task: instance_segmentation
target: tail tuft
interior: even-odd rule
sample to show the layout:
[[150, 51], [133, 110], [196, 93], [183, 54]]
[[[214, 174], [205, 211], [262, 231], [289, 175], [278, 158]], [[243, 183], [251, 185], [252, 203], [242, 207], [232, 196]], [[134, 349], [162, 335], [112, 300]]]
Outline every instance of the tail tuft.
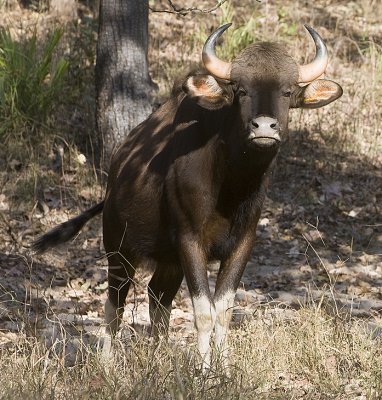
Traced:
[[98, 204], [90, 209], [64, 223], [57, 226], [42, 236], [32, 243], [32, 250], [39, 254], [66, 242], [75, 237], [75, 236], [89, 220], [99, 213], [103, 210], [104, 200]]

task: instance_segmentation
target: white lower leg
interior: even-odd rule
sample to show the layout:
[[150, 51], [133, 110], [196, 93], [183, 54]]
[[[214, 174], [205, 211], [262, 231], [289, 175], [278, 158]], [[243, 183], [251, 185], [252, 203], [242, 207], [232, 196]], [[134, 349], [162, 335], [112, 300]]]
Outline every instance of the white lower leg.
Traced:
[[106, 332], [113, 336], [117, 333], [123, 314], [123, 307], [119, 308], [115, 307], [110, 301], [108, 298], [105, 303], [105, 314]]
[[105, 303], [105, 319], [106, 327], [105, 329], [106, 333], [103, 341], [102, 350], [102, 356], [105, 360], [111, 358], [112, 354], [112, 339], [117, 332], [122, 318], [123, 312], [123, 308], [119, 308], [119, 309], [112, 304], [108, 298]]
[[159, 338], [160, 334], [161, 335], [167, 336], [169, 324], [170, 315], [172, 307], [172, 305], [166, 307], [162, 305], [155, 300], [150, 297], [149, 302], [149, 311], [152, 330], [151, 334], [155, 338]]
[[110, 360], [112, 357], [112, 352], [111, 337], [109, 333], [107, 331], [105, 335], [103, 338], [102, 349], [102, 354], [101, 352], [102, 358], [102, 359], [106, 360]]
[[198, 343], [198, 349], [200, 354], [202, 358], [202, 368], [204, 369], [209, 368], [211, 359], [210, 337], [215, 324], [216, 314], [214, 305], [211, 301], [206, 295], [202, 295], [193, 299], [193, 304], [195, 320], [195, 326], [197, 331]]
[[228, 339], [229, 325], [231, 320], [232, 314], [235, 295], [235, 292], [229, 291], [222, 296], [215, 300], [216, 314], [215, 337], [215, 345], [220, 354], [222, 358], [223, 364], [227, 365], [228, 361], [229, 352], [228, 345]]

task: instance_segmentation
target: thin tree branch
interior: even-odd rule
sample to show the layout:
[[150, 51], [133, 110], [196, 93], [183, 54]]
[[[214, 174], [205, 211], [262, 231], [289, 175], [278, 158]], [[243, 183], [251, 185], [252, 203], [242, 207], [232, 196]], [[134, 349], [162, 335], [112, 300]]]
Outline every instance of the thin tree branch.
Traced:
[[201, 9], [197, 7], [192, 7], [186, 8], [182, 7], [178, 7], [174, 4], [172, 0], [167, 0], [169, 4], [170, 8], [171, 9], [157, 9], [149, 6], [150, 11], [155, 12], [159, 12], [177, 14], [183, 16], [187, 15], [189, 13], [195, 12], [206, 13], [210, 13], [216, 10], [224, 4], [227, 0], [219, 0], [215, 6], [207, 9]]

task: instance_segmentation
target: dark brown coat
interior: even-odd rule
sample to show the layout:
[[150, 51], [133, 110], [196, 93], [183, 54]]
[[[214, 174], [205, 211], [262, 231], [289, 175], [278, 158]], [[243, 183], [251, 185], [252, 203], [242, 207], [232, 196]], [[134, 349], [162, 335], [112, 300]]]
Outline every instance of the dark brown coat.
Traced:
[[[112, 159], [105, 200], [83, 216], [67, 223], [42, 237], [35, 245], [36, 249], [43, 250], [62, 241], [61, 233], [65, 239], [73, 236], [87, 220], [103, 208], [103, 229], [104, 243], [109, 262], [109, 295], [106, 307], [106, 319], [109, 331], [115, 333], [119, 325], [128, 289], [137, 268], [148, 265], [155, 270], [149, 286], [151, 320], [155, 335], [167, 332], [172, 301], [185, 275], [193, 303], [198, 334], [198, 347], [206, 366], [209, 362], [209, 343], [211, 332], [215, 326], [216, 346], [226, 355], [226, 339], [235, 293], [255, 242], [256, 228], [282, 136], [287, 131], [289, 109], [295, 107], [318, 108], [336, 99], [342, 94], [341, 87], [332, 81], [317, 80], [303, 87], [297, 85], [299, 74], [298, 64], [286, 53], [284, 46], [272, 43], [260, 43], [248, 47], [233, 61], [229, 80], [219, 79], [204, 70], [193, 71], [177, 82], [170, 98], [144, 122], [134, 129]], [[210, 293], [207, 277], [207, 263], [218, 259], [220, 266], [215, 293]]]

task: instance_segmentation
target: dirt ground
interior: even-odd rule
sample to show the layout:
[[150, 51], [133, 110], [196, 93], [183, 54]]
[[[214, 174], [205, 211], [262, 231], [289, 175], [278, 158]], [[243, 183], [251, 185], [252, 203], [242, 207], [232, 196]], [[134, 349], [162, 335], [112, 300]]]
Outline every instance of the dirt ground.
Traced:
[[[239, 322], [247, 316], [269, 307], [280, 309], [294, 309], [326, 297], [333, 305], [333, 313], [347, 313], [366, 320], [372, 328], [382, 327], [382, 174], [379, 164], [362, 155], [338, 150], [318, 131], [295, 130], [291, 125], [291, 131], [284, 141], [273, 180], [258, 228], [257, 244], [240, 284], [235, 305], [234, 322]], [[42, 230], [46, 230], [50, 220], [61, 222], [79, 212], [78, 205], [71, 208], [53, 207], [58, 195], [52, 187], [50, 210], [47, 217], [34, 208], [14, 210], [5, 195], [0, 194], [0, 345], [5, 345], [19, 335], [39, 335], [49, 343], [61, 335], [91, 337], [100, 333], [103, 317], [103, 306], [107, 291], [106, 277], [107, 261], [103, 252], [100, 218], [93, 219], [73, 242], [55, 251], [39, 257], [32, 255], [29, 250], [30, 243]], [[146, 290], [147, 276], [139, 277], [129, 295], [124, 321], [140, 331], [148, 329], [148, 307]], [[171, 335], [185, 337], [192, 336], [192, 309], [186, 286], [184, 282], [174, 304], [171, 325]], [[210, 280], [212, 291], [217, 265], [210, 267]], [[49, 195], [49, 187], [44, 194]]]
[[[238, 322], [262, 308], [273, 307], [284, 309], [295, 308], [320, 300], [323, 296], [333, 301], [333, 312], [343, 312], [370, 321], [372, 327], [381, 326], [382, 300], [382, 227], [378, 220], [381, 214], [382, 180], [381, 170], [352, 155], [334, 154], [319, 137], [310, 133], [292, 131], [283, 146], [278, 165], [258, 229], [258, 241], [241, 282], [236, 301], [234, 321]], [[106, 297], [106, 270], [107, 262], [102, 249], [100, 229], [101, 222], [99, 218], [91, 222], [73, 242], [58, 250], [40, 257], [31, 256], [26, 248], [32, 239], [26, 223], [19, 219], [13, 222], [5, 234], [6, 241], [0, 256], [1, 288], [0, 299], [0, 342], [5, 343], [21, 330], [26, 334], [40, 334], [49, 341], [58, 334], [55, 327], [64, 325], [70, 335], [98, 332], [102, 323], [104, 301]], [[148, 329], [148, 307], [146, 289], [147, 277], [141, 276], [137, 281], [129, 296], [124, 319], [137, 330]], [[191, 303], [184, 282], [175, 302], [171, 325], [173, 335], [192, 336], [192, 314]], [[213, 289], [217, 266], [210, 266], [210, 282]], [[16, 242], [23, 249], [17, 252], [11, 250]]]

